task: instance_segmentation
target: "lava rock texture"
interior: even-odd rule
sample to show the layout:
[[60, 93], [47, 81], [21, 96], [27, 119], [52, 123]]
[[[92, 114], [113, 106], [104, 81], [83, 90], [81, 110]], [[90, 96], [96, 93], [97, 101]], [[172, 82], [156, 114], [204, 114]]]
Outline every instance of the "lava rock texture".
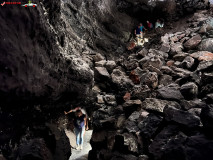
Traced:
[[[68, 120], [63, 114], [63, 110], [67, 108], [70, 104], [87, 106], [92, 114], [92, 119], [94, 132], [91, 141], [92, 149], [89, 153], [89, 160], [115, 160], [119, 159], [128, 160], [145, 160], [149, 159], [160, 160], [177, 160], [181, 159], [194, 160], [208, 160], [212, 158], [213, 145], [212, 134], [208, 131], [212, 129], [213, 59], [212, 47], [213, 29], [213, 19], [209, 15], [213, 13], [207, 10], [199, 11], [197, 10], [210, 8], [207, 0], [166, 0], [162, 1], [138, 0], [51, 0], [37, 1], [38, 6], [34, 8], [13, 5], [1, 7], [0, 14], [1, 26], [0, 39], [0, 120], [0, 154], [0, 158], [12, 159], [67, 160], [71, 153], [70, 145], [64, 131]], [[140, 22], [145, 23], [147, 19], [153, 22], [160, 18], [164, 18], [167, 29], [172, 29], [170, 24], [188, 14], [194, 14], [187, 21], [183, 30], [164, 34], [159, 30], [150, 38], [150, 42], [142, 48], [138, 47], [128, 52], [125, 44], [131, 40], [134, 27]]]

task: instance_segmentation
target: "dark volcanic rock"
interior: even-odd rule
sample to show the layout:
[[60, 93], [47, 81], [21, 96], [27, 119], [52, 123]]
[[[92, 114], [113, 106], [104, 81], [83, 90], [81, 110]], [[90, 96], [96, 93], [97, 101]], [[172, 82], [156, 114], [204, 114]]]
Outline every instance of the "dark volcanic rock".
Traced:
[[149, 147], [149, 151], [153, 156], [155, 160], [163, 160], [168, 159], [176, 160], [185, 159], [184, 146], [185, 143], [187, 139], [187, 136], [181, 132], [179, 132], [177, 127], [175, 126], [169, 126], [165, 128], [154, 138], [154, 139], [150, 146]]
[[122, 71], [118, 69], [114, 69], [111, 75], [112, 79], [112, 82], [116, 84], [119, 88], [129, 88], [133, 86], [134, 85], [133, 83], [125, 73], [125, 72]]
[[213, 108], [211, 104], [211, 106], [209, 105], [202, 109], [201, 114], [201, 120], [205, 129], [206, 129], [206, 131], [210, 132], [210, 134], [212, 133], [213, 129]]
[[158, 128], [163, 118], [159, 116], [157, 116], [153, 114], [149, 114], [145, 119], [142, 120], [144, 121], [139, 122], [138, 126], [143, 137], [144, 136], [146, 138], [150, 138], [154, 135]]
[[34, 159], [49, 160], [53, 160], [53, 157], [50, 151], [47, 147], [43, 139], [36, 139], [32, 140], [29, 140], [28, 142], [21, 144], [18, 150], [18, 155], [17, 159], [23, 160], [30, 159]]
[[170, 121], [174, 121], [178, 123], [186, 126], [190, 128], [193, 127], [198, 127], [200, 124], [200, 118], [198, 116], [194, 115], [193, 114], [186, 111], [183, 111], [172, 106], [166, 106], [163, 111], [167, 120]]
[[179, 90], [176, 86], [169, 85], [169, 86], [162, 87], [157, 90], [160, 98], [166, 99], [169, 100], [179, 100], [183, 99], [183, 96], [182, 96], [180, 91]]
[[187, 83], [181, 86], [180, 91], [182, 95], [183, 95], [185, 99], [191, 99], [195, 98], [198, 94], [198, 87], [195, 83], [191, 82], [190, 82], [188, 83]]

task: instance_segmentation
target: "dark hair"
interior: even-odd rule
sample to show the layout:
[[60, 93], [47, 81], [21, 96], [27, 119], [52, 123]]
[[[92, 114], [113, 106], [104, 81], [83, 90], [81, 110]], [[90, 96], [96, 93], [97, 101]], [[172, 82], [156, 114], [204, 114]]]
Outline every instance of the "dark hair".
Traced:
[[81, 113], [83, 112], [79, 109], [75, 111], [77, 112], [75, 113]]

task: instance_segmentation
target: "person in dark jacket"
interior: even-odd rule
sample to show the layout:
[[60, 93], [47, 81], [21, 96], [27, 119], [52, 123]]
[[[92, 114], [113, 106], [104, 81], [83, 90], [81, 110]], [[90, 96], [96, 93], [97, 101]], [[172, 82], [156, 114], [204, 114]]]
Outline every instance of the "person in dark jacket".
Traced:
[[[76, 137], [77, 150], [80, 149], [82, 150], [83, 148], [83, 144], [84, 138], [85, 128], [87, 125], [87, 117], [86, 115], [82, 113], [81, 109], [77, 109], [75, 112], [75, 116], [73, 120], [74, 125], [75, 129], [74, 130]], [[68, 111], [70, 112], [65, 112], [65, 114], [67, 114], [71, 112], [73, 112], [73, 110]]]

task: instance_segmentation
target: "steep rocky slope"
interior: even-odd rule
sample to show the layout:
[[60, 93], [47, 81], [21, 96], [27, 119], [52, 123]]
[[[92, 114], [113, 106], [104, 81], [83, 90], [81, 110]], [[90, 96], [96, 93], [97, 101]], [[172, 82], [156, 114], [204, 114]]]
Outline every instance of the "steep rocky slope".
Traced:
[[[170, 127], [163, 129], [166, 124], [175, 123], [170, 129], [175, 132], [171, 137], [177, 136], [176, 131], [182, 131], [176, 123], [181, 123], [188, 132], [188, 126], [196, 127], [195, 133], [204, 129], [197, 123], [200, 122], [199, 116], [194, 116], [200, 111], [181, 111], [180, 106], [186, 110], [198, 105], [203, 107], [203, 103], [210, 103], [212, 90], [211, 81], [211, 73], [212, 61], [207, 61], [210, 53], [204, 52], [190, 55], [200, 42], [199, 50], [207, 50], [211, 53], [211, 29], [205, 27], [199, 32], [197, 27], [201, 27], [205, 21], [200, 14], [190, 23], [191, 27], [186, 32], [166, 35], [162, 39], [162, 52], [148, 48], [144, 49], [136, 54], [133, 50], [131, 56], [127, 56], [126, 45], [136, 24], [140, 22], [144, 22], [148, 19], [154, 21], [158, 18], [164, 18], [166, 22], [176, 21], [187, 14], [192, 13], [198, 9], [208, 8], [208, 2], [200, 0], [192, 1], [183, 0], [161, 1], [137, 0], [133, 1], [127, 0], [74, 0], [70, 1], [66, 0], [35, 1], [39, 5], [35, 8], [29, 8], [13, 5], [1, 7], [0, 14], [1, 25], [0, 40], [0, 100], [1, 127], [0, 138], [0, 152], [8, 159], [67, 159], [70, 155], [70, 146], [64, 131], [67, 121], [62, 111], [69, 108], [70, 104], [78, 104], [89, 107], [93, 111], [94, 133], [91, 143], [93, 148], [90, 154], [90, 159], [106, 159], [116, 157], [124, 157], [131, 160], [143, 153], [161, 160], [163, 155], [154, 155], [155, 149], [159, 144], [154, 145], [149, 149], [150, 141], [158, 136], [162, 138]], [[204, 128], [211, 127], [211, 115], [209, 106], [202, 111]], [[186, 144], [185, 137], [189, 138], [189, 145], [194, 142], [195, 134], [178, 133]], [[147, 121], [142, 121], [137, 108], [147, 110], [141, 115], [146, 117], [147, 111], [153, 110], [153, 114], [149, 114]], [[150, 122], [150, 129], [141, 133], [149, 137], [144, 139], [138, 131]], [[123, 97], [125, 93], [131, 91], [131, 100], [123, 103]], [[201, 135], [200, 140], [205, 147], [207, 141], [205, 136]], [[93, 104], [95, 95], [98, 94], [98, 104]], [[151, 109], [150, 102], [160, 107]], [[190, 122], [186, 122], [182, 117], [189, 117]], [[179, 99], [186, 99], [181, 106]], [[122, 128], [124, 120], [126, 125], [128, 129]], [[172, 117], [174, 110], [178, 115]], [[175, 66], [166, 68], [166, 64]], [[131, 155], [119, 155], [123, 152]], [[199, 79], [200, 73], [205, 78]], [[195, 101], [190, 98], [203, 99]], [[141, 121], [139, 129], [136, 124]], [[119, 127], [114, 127], [115, 121]], [[136, 140], [137, 135], [140, 140]]]
[[98, 108], [93, 114], [93, 123], [94, 129], [91, 141], [92, 149], [89, 155], [89, 159], [108, 160], [108, 159], [143, 160], [151, 159], [158, 160], [180, 160], [184, 159], [191, 160], [197, 159], [198, 160], [210, 160], [212, 156], [213, 139], [211, 130], [212, 128], [212, 112], [213, 94], [212, 85], [213, 57], [212, 39], [213, 35], [213, 21], [211, 11], [201, 11], [196, 13], [186, 22], [188, 26], [185, 30], [167, 33], [161, 37], [161, 45], [156, 48], [144, 48], [140, 51], [119, 59], [116, 62], [103, 60], [96, 62], [95, 75], [96, 87], [101, 89], [98, 93], [95, 107]]

